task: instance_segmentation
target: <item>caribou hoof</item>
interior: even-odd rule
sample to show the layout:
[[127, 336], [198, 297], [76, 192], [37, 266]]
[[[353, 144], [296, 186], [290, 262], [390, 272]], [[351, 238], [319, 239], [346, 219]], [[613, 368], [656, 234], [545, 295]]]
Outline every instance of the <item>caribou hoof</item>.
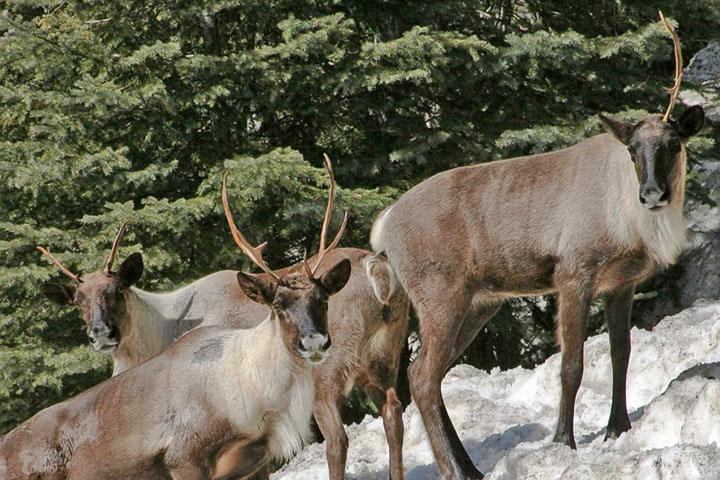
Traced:
[[570, 435], [566, 433], [562, 434], [556, 433], [553, 439], [553, 442], [560, 443], [564, 444], [571, 448], [571, 449], [576, 450], [576, 444], [574, 438]]
[[612, 427], [608, 426], [604, 440], [605, 441], [610, 439], [614, 440], [627, 431], [630, 430], [631, 426], [629, 423], [627, 426], [617, 427]]

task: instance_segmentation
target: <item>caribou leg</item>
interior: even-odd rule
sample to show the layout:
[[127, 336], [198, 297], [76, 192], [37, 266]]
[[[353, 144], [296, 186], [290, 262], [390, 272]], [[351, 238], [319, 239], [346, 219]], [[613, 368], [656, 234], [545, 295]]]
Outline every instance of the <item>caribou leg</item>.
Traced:
[[631, 348], [630, 335], [630, 318], [635, 286], [631, 285], [607, 295], [605, 316], [609, 334], [613, 372], [612, 404], [605, 439], [615, 438], [632, 427], [627, 413], [626, 398], [626, 378]]
[[264, 479], [269, 477], [269, 471], [267, 467], [268, 456], [267, 453], [267, 448], [265, 440], [240, 440], [224, 445], [216, 457], [214, 470], [211, 479], [214, 480], [234, 480], [242, 478]]
[[565, 444], [574, 449], [576, 448], [573, 426], [575, 400], [581, 381], [583, 373], [583, 346], [587, 319], [592, 300], [592, 286], [587, 282], [572, 281], [560, 286], [558, 298], [558, 335], [562, 352], [561, 380], [562, 384], [562, 393], [557, 428], [553, 441]]
[[497, 303], [488, 304], [470, 311], [467, 315], [456, 337], [452, 352], [449, 360], [446, 366], [446, 371], [468, 347], [476, 337], [478, 333], [498, 311], [502, 305], [502, 301]]
[[207, 478], [206, 473], [199, 467], [193, 464], [184, 464], [173, 468], [169, 469], [170, 477], [174, 480], [203, 480]]
[[409, 368], [409, 379], [412, 396], [419, 408], [442, 479], [474, 480], [483, 478], [483, 474], [476, 469], [460, 440], [447, 412], [442, 396], [441, 383], [453, 351], [454, 342], [461, 328], [469, 302], [460, 301], [455, 305], [449, 304], [446, 297], [462, 299], [462, 292], [453, 297], [449, 288], [437, 288], [433, 291], [443, 292], [444, 298], [433, 305], [424, 301], [416, 303], [420, 326], [421, 347], [418, 356]]
[[262, 467], [255, 473], [249, 476], [243, 478], [242, 480], [268, 480], [270, 477], [270, 467], [268, 463]]
[[313, 409], [314, 416], [319, 428], [326, 440], [326, 455], [330, 480], [344, 480], [348, 445], [348, 439], [341, 418], [340, 407], [343, 400], [343, 396], [340, 390], [344, 384], [339, 378], [332, 382], [322, 382], [323, 388], [316, 388], [316, 397]]
[[389, 452], [389, 471], [391, 480], [402, 480], [404, 476], [402, 453], [404, 430], [404, 426], [402, 416], [403, 411], [402, 405], [397, 396], [394, 386], [382, 385], [380, 384], [389, 382], [380, 382], [376, 376], [366, 382], [364, 388], [365, 392], [375, 405], [381, 411]]

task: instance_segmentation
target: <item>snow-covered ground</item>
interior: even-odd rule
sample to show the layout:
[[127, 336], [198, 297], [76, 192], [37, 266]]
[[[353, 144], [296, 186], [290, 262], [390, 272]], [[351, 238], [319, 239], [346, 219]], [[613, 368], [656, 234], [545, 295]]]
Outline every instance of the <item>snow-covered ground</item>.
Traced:
[[[443, 384], [444, 397], [451, 417], [468, 452], [488, 480], [533, 479], [608, 479], [652, 480], [657, 479], [720, 479], [720, 364], [710, 364], [720, 361], [720, 303], [691, 308], [664, 320], [651, 332], [634, 329], [632, 333], [632, 351], [628, 381], [628, 406], [633, 428], [616, 440], [603, 442], [611, 401], [611, 367], [607, 334], [590, 338], [585, 344], [585, 373], [576, 404], [575, 423], [576, 451], [552, 442], [560, 393], [560, 355], [555, 355], [533, 370], [518, 368], [508, 371], [494, 371], [489, 374], [466, 365], [457, 366], [448, 373]], [[348, 427], [349, 444], [347, 478], [357, 480], [388, 479], [387, 454], [382, 421], [368, 416], [361, 424]], [[405, 412], [404, 466], [407, 480], [437, 479], [438, 473], [417, 407], [413, 403]], [[273, 480], [316, 480], [328, 478], [324, 443], [309, 446], [290, 463], [272, 476]]]

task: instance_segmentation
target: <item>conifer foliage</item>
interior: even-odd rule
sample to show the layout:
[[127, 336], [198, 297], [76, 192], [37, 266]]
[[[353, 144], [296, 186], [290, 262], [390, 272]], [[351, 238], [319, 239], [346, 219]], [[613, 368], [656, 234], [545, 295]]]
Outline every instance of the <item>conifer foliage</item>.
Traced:
[[[230, 170], [230, 192], [237, 223], [252, 238], [270, 240], [266, 258], [276, 268], [298, 261], [318, 238], [327, 179], [321, 164], [323, 151], [333, 159], [339, 186], [337, 208], [350, 210], [350, 221], [342, 245], [365, 247], [373, 217], [403, 191], [434, 173], [451, 167], [560, 148], [598, 131], [595, 113], [606, 112], [628, 119], [663, 110], [673, 69], [672, 47], [653, 7], [636, 0], [606, 2], [505, 0], [424, 2], [417, 1], [197, 0], [148, 0], [94, 1], [24, 0], [0, 3], [0, 434], [42, 408], [79, 392], [109, 376], [109, 359], [88, 347], [82, 322], [76, 310], [52, 306], [38, 291], [39, 282], [64, 278], [35, 249], [45, 245], [76, 272], [100, 269], [121, 221], [131, 220], [119, 257], [142, 251], [146, 268], [140, 287], [165, 291], [222, 268], [251, 268], [233, 245], [221, 213], [219, 191], [221, 172]], [[720, 29], [720, 8], [714, 0], [665, 1], [660, 6], [680, 27], [686, 59]], [[517, 304], [519, 323], [496, 323], [490, 330], [497, 350], [478, 363], [484, 367], [541, 360], [518, 347], [546, 327], [522, 328], [533, 309]], [[716, 154], [711, 140], [699, 138], [695, 150]]]

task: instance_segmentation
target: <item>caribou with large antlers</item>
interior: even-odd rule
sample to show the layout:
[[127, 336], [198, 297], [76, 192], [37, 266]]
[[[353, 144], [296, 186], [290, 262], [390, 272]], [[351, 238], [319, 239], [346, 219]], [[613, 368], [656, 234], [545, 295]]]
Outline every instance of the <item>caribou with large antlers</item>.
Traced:
[[668, 120], [680, 83], [680, 46], [671, 27], [678, 63], [670, 105], [664, 116], [651, 115], [635, 124], [600, 115], [600, 124], [610, 133], [593, 137], [564, 150], [444, 171], [415, 186], [379, 215], [370, 234], [374, 250], [385, 254], [417, 311], [420, 324], [421, 349], [409, 372], [411, 391], [421, 413], [442, 479], [482, 479], [459, 439], [446, 410], [440, 386], [446, 371], [507, 298], [554, 293], [558, 295], [558, 336], [562, 352], [562, 392], [555, 440], [574, 448], [573, 422], [575, 398], [583, 373], [583, 342], [589, 309], [595, 296], [604, 293], [613, 369], [613, 396], [606, 437], [614, 438], [630, 428], [625, 395], [626, 374], [630, 351], [630, 314], [635, 286], [661, 267], [673, 263], [684, 243], [683, 201], [686, 163], [685, 142], [702, 128], [704, 117], [702, 107], [691, 107], [675, 121]]
[[[401, 350], [406, 336], [409, 301], [403, 290], [398, 286], [392, 269], [385, 259], [364, 250], [348, 248], [334, 248], [347, 222], [347, 212], [334, 240], [326, 247], [326, 238], [333, 207], [335, 183], [330, 160], [326, 155], [324, 159], [330, 181], [329, 195], [321, 232], [319, 252], [316, 257], [303, 261], [302, 268], [309, 279], [323, 274], [327, 267], [344, 258], [351, 262], [352, 272], [345, 288], [329, 300], [328, 325], [332, 347], [325, 362], [314, 369], [314, 380], [316, 395], [313, 410], [318, 425], [325, 439], [330, 480], [344, 479], [348, 442], [340, 412], [342, 402], [356, 384], [362, 388], [381, 413], [389, 450], [389, 473], [392, 480], [403, 479], [402, 448], [403, 438], [402, 407], [395, 390]], [[223, 207], [234, 238], [245, 253], [261, 260], [264, 244], [254, 248], [235, 227], [227, 196], [227, 174], [223, 179], [222, 193]], [[301, 272], [301, 267], [297, 265], [282, 272]], [[266, 278], [273, 274], [266, 270]]]
[[[204, 326], [190, 332], [163, 353], [120, 375], [112, 378], [71, 399], [44, 410], [9, 433], [0, 444], [0, 477], [6, 480], [34, 478], [53, 479], [81, 479], [172, 478], [176, 480], [235, 479], [250, 475], [266, 476], [269, 459], [290, 457], [308, 436], [314, 396], [312, 369], [326, 358], [331, 343], [326, 327], [329, 298], [343, 288], [351, 275], [351, 261], [345, 257], [321, 274], [309, 276], [303, 272], [274, 273], [262, 259], [261, 250], [243, 242], [238, 242], [245, 253], [270, 276], [271, 280], [238, 271], [236, 280], [247, 297], [269, 309], [266, 319], [251, 330]], [[231, 229], [236, 240], [244, 238], [231, 221]], [[319, 255], [326, 255], [331, 248], [323, 248]]]
[[[325, 158], [330, 177], [329, 199], [322, 228], [320, 252], [328, 252], [324, 257], [313, 256], [301, 265], [256, 275], [268, 282], [279, 276], [305, 272], [309, 276], [322, 275], [340, 260], [347, 258], [351, 263], [351, 275], [346, 286], [329, 300], [328, 327], [333, 347], [324, 363], [314, 371], [316, 396], [314, 414], [327, 443], [327, 454], [331, 480], [344, 478], [348, 441], [340, 415], [341, 404], [354, 385], [361, 386], [383, 416], [389, 450], [391, 479], [403, 478], [402, 457], [403, 426], [401, 404], [395, 391], [400, 355], [406, 333], [409, 302], [386, 259], [365, 250], [350, 248], [335, 248], [336, 241], [325, 247], [335, 186], [330, 160]], [[82, 277], [73, 273], [47, 252], [50, 259], [74, 282], [70, 284], [45, 283], [40, 288], [47, 295], [62, 305], [76, 305], [82, 310], [91, 344], [101, 351], [113, 354], [116, 375], [163, 351], [182, 334], [196, 325], [223, 325], [244, 328], [254, 327], [265, 319], [268, 313], [267, 307], [253, 301], [237, 286], [237, 272], [229, 270], [214, 273], [174, 292], [158, 294], [144, 291], [132, 286], [139, 278], [142, 271], [142, 256], [133, 253], [113, 273], [109, 267]], [[236, 228], [229, 209], [225, 177], [222, 192], [224, 210], [235, 239], [244, 244], [248, 242]], [[256, 249], [247, 244], [253, 259], [261, 260], [262, 245]], [[122, 227], [112, 250], [116, 252], [124, 231]]]

